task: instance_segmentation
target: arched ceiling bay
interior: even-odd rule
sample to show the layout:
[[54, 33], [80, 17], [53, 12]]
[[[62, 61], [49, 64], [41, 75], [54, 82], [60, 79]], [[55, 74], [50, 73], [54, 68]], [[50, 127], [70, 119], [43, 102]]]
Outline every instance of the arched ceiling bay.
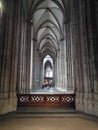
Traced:
[[30, 7], [30, 13], [29, 18], [32, 20], [33, 24], [33, 36], [36, 40], [37, 38], [37, 47], [42, 57], [47, 55], [47, 54], [51, 55], [55, 57], [57, 53], [58, 48], [59, 50], [60, 39], [64, 39], [63, 32], [63, 28], [66, 15], [65, 10], [65, 4], [64, 0], [30, 0], [29, 4], [28, 4]]

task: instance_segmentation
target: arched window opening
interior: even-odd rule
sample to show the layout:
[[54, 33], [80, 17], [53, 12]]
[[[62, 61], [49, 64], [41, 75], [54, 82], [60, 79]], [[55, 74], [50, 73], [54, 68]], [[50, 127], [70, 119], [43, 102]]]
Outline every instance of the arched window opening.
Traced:
[[53, 63], [53, 59], [50, 55], [46, 55], [43, 60], [43, 77], [44, 75], [43, 87], [45, 87], [49, 86], [53, 87], [53, 67], [54, 69]]
[[52, 70], [53, 68], [50, 61], [48, 59], [47, 62], [45, 64], [45, 72], [44, 76], [47, 77], [48, 77], [52, 78], [53, 76], [53, 71]]

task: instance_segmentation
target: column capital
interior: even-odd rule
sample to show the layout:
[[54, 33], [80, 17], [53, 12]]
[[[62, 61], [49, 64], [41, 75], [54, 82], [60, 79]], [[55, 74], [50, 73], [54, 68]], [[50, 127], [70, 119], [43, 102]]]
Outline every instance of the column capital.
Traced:
[[63, 36], [60, 40], [60, 41], [64, 41], [64, 40]]
[[26, 21], [27, 24], [32, 25], [33, 25], [33, 23], [32, 19], [27, 18]]
[[33, 41], [37, 42], [37, 39], [36, 38], [32, 38]]

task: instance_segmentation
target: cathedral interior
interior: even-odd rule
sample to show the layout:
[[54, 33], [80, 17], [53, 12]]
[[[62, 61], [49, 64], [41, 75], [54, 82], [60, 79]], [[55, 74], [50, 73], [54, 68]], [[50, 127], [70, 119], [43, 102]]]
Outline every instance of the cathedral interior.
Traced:
[[26, 106], [35, 107], [46, 106], [50, 107], [55, 106], [60, 107], [69, 105], [74, 106], [75, 110], [98, 117], [98, 43], [98, 0], [34, 0], [0, 0], [0, 115], [1, 115], [17, 111], [17, 106], [28, 107]]

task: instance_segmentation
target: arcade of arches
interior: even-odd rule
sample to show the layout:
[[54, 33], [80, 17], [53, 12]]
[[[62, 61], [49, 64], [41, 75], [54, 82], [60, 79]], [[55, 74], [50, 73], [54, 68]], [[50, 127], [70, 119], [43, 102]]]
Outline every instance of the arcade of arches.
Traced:
[[70, 93], [75, 95], [75, 106], [76, 110], [93, 115], [98, 116], [98, 53], [98, 43], [97, 45], [98, 37], [98, 0], [35, 0], [0, 0], [0, 114], [3, 114], [17, 110], [17, 94], [24, 93], [32, 93], [38, 90], [43, 90], [47, 87], [53, 87], [54, 93], [58, 90], [58, 92], [65, 94]]

